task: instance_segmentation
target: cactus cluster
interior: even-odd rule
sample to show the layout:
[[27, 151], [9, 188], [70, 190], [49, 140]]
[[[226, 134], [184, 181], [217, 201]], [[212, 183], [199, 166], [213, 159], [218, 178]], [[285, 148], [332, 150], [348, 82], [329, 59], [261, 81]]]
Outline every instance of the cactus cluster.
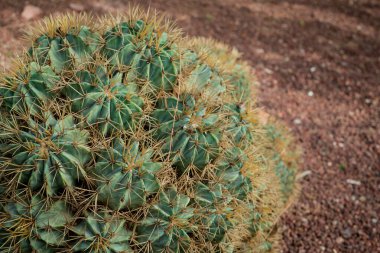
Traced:
[[0, 78], [0, 252], [92, 252], [96, 253], [137, 252], [254, 252], [274, 249], [273, 237], [276, 220], [293, 194], [296, 165], [294, 156], [286, 155], [293, 150], [286, 137], [275, 124], [262, 122], [250, 91], [255, 84], [247, 64], [241, 61], [236, 50], [210, 40], [185, 38], [171, 23], [157, 16], [134, 9], [128, 14], [97, 19], [82, 15], [67, 15], [48, 19], [30, 32], [30, 48], [19, 58], [15, 66]]

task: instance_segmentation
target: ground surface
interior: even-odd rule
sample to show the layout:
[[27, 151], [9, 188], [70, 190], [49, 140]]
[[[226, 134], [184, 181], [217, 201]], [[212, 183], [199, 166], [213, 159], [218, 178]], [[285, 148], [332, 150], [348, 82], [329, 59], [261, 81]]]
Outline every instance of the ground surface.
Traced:
[[[283, 219], [281, 226], [283, 231], [283, 252], [380, 252], [380, 102], [380, 2], [376, 0], [293, 0], [286, 1], [267, 0], [156, 0], [152, 1], [140, 1], [140, 5], [154, 7], [174, 18], [186, 34], [212, 37], [238, 48], [254, 68], [261, 84], [260, 106], [285, 121], [303, 147], [304, 159], [302, 170], [307, 171], [301, 181], [303, 190], [299, 201]], [[0, 66], [9, 67], [10, 57], [24, 48], [20, 38], [25, 25], [32, 22], [21, 19], [21, 12], [27, 3], [41, 7], [43, 15], [70, 10], [69, 1], [47, 0], [32, 0], [28, 2], [17, 0], [0, 0]], [[80, 1], [86, 11], [101, 13], [129, 8], [129, 1]]]

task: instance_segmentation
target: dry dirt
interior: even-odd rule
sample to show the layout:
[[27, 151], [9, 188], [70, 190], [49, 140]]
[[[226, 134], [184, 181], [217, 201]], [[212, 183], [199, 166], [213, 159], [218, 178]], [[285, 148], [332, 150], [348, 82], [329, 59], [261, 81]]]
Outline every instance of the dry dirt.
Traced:
[[[154, 7], [176, 20], [185, 33], [190, 35], [211, 37], [236, 47], [244, 54], [244, 58], [251, 63], [261, 83], [260, 106], [285, 121], [304, 150], [302, 170], [309, 171], [301, 181], [303, 188], [299, 201], [282, 220], [281, 226], [283, 233], [283, 252], [353, 252], [380, 252], [380, 55], [380, 2], [376, 0], [216, 0], [155, 0], [151, 1], [134, 1], [145, 7]], [[20, 17], [26, 3], [42, 8], [43, 16], [70, 10], [70, 1], [50, 0], [42, 1], [0, 0], [0, 66], [7, 68], [14, 53], [20, 53], [24, 45], [20, 39], [27, 24], [33, 23]], [[87, 0], [74, 2], [81, 8], [98, 14], [128, 8], [130, 1], [96, 1]]]

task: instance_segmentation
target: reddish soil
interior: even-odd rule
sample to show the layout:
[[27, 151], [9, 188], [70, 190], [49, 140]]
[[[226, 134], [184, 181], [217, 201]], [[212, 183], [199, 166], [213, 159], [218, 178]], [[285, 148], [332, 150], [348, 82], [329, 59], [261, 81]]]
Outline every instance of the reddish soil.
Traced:
[[[286, 1], [270, 0], [157, 0], [138, 2], [145, 7], [150, 6], [158, 9], [175, 19], [186, 34], [214, 38], [236, 47], [243, 53], [243, 57], [251, 63], [261, 83], [260, 106], [285, 121], [291, 129], [304, 151], [302, 169], [309, 172], [300, 180], [303, 188], [299, 201], [282, 220], [283, 240], [283, 252], [353, 252], [380, 252], [380, 105], [380, 2], [376, 0], [290, 0]], [[7, 68], [14, 51], [19, 53], [23, 45], [20, 39], [23, 27], [31, 22], [23, 21], [20, 16], [26, 1], [0, 0], [0, 65]], [[129, 8], [129, 1], [88, 1], [81, 1], [87, 11], [101, 13]], [[32, 0], [27, 3], [41, 7], [45, 15], [70, 10], [69, 1], [52, 1]]]

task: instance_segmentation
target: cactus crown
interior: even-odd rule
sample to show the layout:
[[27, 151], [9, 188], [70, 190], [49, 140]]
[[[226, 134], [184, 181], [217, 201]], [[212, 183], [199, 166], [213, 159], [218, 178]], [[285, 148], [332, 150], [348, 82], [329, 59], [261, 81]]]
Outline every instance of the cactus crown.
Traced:
[[[134, 9], [130, 14], [103, 18], [97, 24], [91, 17], [70, 15], [48, 20], [32, 31], [30, 49], [20, 58], [19, 65], [1, 79], [0, 94], [0, 251], [34, 252], [239, 252], [255, 246], [257, 234], [269, 231], [265, 224], [260, 198], [275, 198], [276, 194], [265, 196], [262, 183], [269, 173], [267, 159], [277, 160], [282, 183], [293, 176], [280, 161], [282, 156], [268, 157], [262, 142], [265, 129], [255, 118], [254, 103], [249, 103], [251, 81], [247, 67], [232, 50], [216, 43], [200, 39], [185, 41], [179, 31], [167, 22], [155, 15], [145, 14]], [[293, 187], [284, 187], [286, 199]]]

